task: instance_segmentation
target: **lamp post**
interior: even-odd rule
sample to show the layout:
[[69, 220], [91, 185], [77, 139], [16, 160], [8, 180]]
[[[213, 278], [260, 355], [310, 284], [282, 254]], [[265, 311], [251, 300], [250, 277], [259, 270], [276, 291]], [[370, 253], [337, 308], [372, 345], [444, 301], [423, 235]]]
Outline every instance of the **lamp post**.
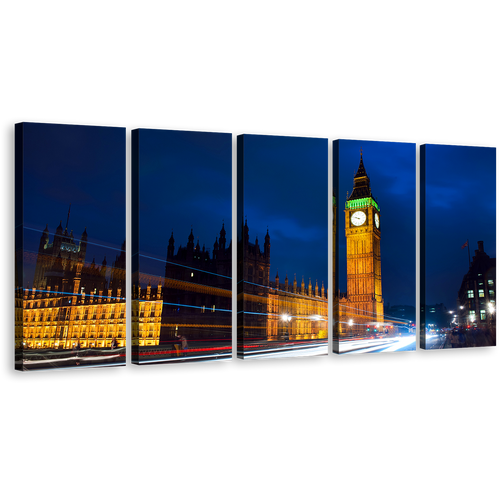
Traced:
[[[494, 315], [495, 311], [495, 307], [490, 301], [488, 304], [488, 310], [490, 317], [489, 327], [491, 330], [495, 326]], [[496, 327], [495, 330], [496, 332]]]
[[284, 340], [288, 341], [288, 324], [291, 319], [291, 316], [290, 316], [286, 313], [282, 315], [281, 318], [283, 322], [284, 334]]

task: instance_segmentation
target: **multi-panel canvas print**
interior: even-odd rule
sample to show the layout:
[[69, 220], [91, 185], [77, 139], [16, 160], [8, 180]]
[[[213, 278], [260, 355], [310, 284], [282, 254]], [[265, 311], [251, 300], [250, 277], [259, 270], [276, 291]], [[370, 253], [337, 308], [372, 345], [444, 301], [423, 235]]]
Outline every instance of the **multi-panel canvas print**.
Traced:
[[[416, 144], [338, 139], [332, 143], [332, 200], [328, 199], [328, 144], [326, 139], [245, 134], [237, 137], [237, 357], [246, 358], [314, 356], [328, 353], [328, 298], [331, 294], [334, 354], [414, 351], [416, 347]], [[125, 128], [21, 123], [15, 125], [16, 209], [15, 234], [15, 366], [19, 371], [124, 365], [126, 361], [126, 251]], [[132, 132], [132, 362], [136, 364], [180, 363], [232, 358], [232, 134], [223, 133], [138, 129]], [[496, 346], [496, 148], [426, 144], [420, 147], [420, 348], [445, 349]], [[328, 257], [333, 272], [328, 277]]]

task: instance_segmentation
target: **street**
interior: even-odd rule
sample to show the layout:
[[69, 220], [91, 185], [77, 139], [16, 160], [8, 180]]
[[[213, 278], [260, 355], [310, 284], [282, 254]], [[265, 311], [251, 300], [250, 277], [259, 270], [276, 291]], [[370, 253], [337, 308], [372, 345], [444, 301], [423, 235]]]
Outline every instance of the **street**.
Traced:
[[445, 347], [446, 339], [446, 335], [442, 334], [427, 334], [426, 337], [426, 349], [442, 349]]
[[[16, 362], [19, 366], [22, 361], [22, 371], [60, 370], [118, 366], [125, 366], [125, 347], [115, 349], [83, 349], [79, 351], [69, 350], [26, 350]], [[232, 361], [232, 344], [228, 338], [222, 342], [208, 341], [190, 341], [189, 349], [177, 351], [170, 346], [150, 346], [139, 349], [139, 364], [170, 364], [200, 362]], [[280, 342], [261, 340], [245, 340], [242, 356], [244, 360], [322, 356], [328, 355], [328, 343], [327, 339]], [[404, 335], [339, 339], [340, 355], [416, 351], [415, 333]], [[487, 347], [496, 345], [496, 337], [480, 330], [464, 335], [462, 343], [453, 344], [450, 336], [442, 333], [427, 333], [425, 346], [426, 350], [452, 349], [454, 347]]]
[[392, 337], [361, 339], [350, 339], [340, 340], [339, 344], [340, 348], [340, 354], [353, 353], [359, 354], [364, 353], [390, 352], [413, 351], [416, 349], [416, 344], [415, 333], [405, 335]]

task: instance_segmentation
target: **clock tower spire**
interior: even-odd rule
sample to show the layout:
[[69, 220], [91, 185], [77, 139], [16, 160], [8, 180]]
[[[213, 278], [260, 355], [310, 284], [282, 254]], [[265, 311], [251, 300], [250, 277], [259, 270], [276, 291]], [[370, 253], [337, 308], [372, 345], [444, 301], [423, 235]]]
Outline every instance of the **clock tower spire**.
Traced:
[[347, 256], [347, 305], [343, 322], [347, 323], [352, 319], [352, 334], [359, 335], [365, 333], [367, 324], [380, 325], [384, 322], [381, 276], [380, 242], [381, 238], [380, 217], [380, 209], [371, 192], [370, 181], [363, 162], [363, 152], [361, 148], [359, 166], [354, 178], [353, 188], [345, 204], [345, 225]]

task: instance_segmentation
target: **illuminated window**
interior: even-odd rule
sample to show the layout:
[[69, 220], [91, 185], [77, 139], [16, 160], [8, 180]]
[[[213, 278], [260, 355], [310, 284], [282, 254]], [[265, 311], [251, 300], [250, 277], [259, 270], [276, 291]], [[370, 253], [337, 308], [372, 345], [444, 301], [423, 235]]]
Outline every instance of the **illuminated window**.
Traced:
[[192, 271], [191, 273], [191, 277], [194, 277], [194, 273]]
[[468, 290], [468, 298], [474, 298], [474, 291], [472, 290]]
[[494, 281], [492, 280], [488, 280], [488, 286], [492, 287], [494, 285]]
[[494, 296], [495, 293], [494, 290], [489, 290], [489, 293], [490, 297]]
[[478, 291], [478, 295], [480, 298], [484, 297], [484, 289], [479, 289]]
[[484, 310], [480, 310], [480, 318], [483, 322], [486, 318], [486, 311]]
[[215, 312], [215, 305], [213, 305], [212, 310], [212, 312]]

